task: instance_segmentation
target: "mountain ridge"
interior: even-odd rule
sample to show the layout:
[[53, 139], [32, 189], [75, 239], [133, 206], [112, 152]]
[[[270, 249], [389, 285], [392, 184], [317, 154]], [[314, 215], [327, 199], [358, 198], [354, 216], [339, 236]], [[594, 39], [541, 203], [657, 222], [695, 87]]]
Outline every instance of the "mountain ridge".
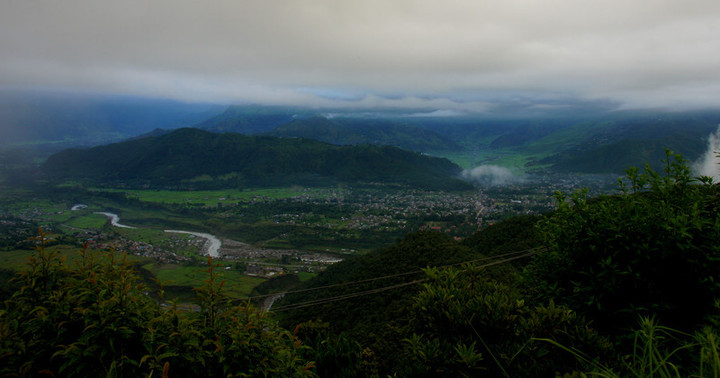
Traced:
[[70, 149], [51, 156], [41, 168], [42, 174], [53, 181], [74, 180], [93, 182], [97, 184], [135, 186], [195, 187], [194, 188], [285, 185], [332, 184], [343, 182], [377, 182], [436, 188], [470, 188], [468, 184], [456, 178], [461, 169], [446, 159], [436, 158], [387, 146], [360, 145], [356, 146], [338, 146], [302, 138], [280, 138], [268, 136], [247, 136], [235, 133], [218, 134], [191, 128], [182, 128], [166, 134], [85, 149]]

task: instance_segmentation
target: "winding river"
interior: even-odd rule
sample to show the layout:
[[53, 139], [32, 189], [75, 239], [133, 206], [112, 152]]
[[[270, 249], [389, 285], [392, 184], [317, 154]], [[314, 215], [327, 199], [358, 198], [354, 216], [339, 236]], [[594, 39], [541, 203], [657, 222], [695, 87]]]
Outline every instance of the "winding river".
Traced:
[[[178, 233], [194, 235], [194, 236], [206, 239], [206, 241], [202, 249], [203, 253], [213, 257], [219, 257], [220, 255], [219, 251], [222, 244], [221, 240], [212, 234], [178, 230], [164, 230], [164, 232], [171, 233]], [[119, 223], [120, 218], [117, 214], [106, 212], [96, 212], [93, 214], [98, 214], [106, 216], [111, 222], [113, 226], [121, 228], [135, 229], [137, 228]]]
[[94, 214], [98, 214], [103, 215], [110, 219], [112, 225], [116, 227], [122, 228], [135, 229], [136, 227], [125, 225], [119, 223], [119, 217], [117, 214], [106, 212], [94, 212]]
[[195, 236], [206, 239], [206, 241], [203, 247], [203, 252], [208, 255], [212, 257], [219, 257], [220, 255], [219, 250], [222, 244], [220, 239], [213, 235], [205, 233], [177, 230], [164, 230], [164, 232], [171, 233], [177, 233], [194, 235]]

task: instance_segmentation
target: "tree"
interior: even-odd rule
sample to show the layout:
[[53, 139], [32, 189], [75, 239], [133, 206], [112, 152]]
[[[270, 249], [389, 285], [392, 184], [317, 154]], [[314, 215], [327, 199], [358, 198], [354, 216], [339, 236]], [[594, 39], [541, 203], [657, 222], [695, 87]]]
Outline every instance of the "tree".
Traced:
[[657, 173], [647, 166], [643, 174], [634, 168], [628, 169], [626, 177], [620, 181], [621, 195], [587, 199], [585, 192], [577, 192], [570, 198], [557, 194], [559, 206], [556, 212], [543, 221], [540, 228], [547, 250], [537, 256], [527, 271], [528, 284], [543, 301], [552, 298], [588, 316], [601, 328], [619, 333], [633, 327], [639, 314], [657, 315], [661, 322], [682, 329], [691, 329], [702, 321], [713, 309], [714, 300], [720, 292], [719, 278], [720, 270], [720, 223], [717, 216], [720, 206], [720, 189], [707, 178], [693, 179], [683, 158], [668, 151], [663, 174]]
[[268, 375], [313, 376], [313, 364], [300, 357], [304, 347], [296, 337], [267, 318], [265, 314], [249, 306], [232, 306], [223, 292], [211, 260], [206, 284], [198, 290], [202, 311], [196, 312], [176, 305], [164, 306], [148, 295], [148, 291], [123, 255], [120, 259], [116, 253], [97, 254], [83, 247], [76, 266], [68, 266], [56, 251], [46, 248], [47, 235], [41, 232], [37, 240], [36, 253], [31, 259], [28, 269], [17, 276], [21, 288], [4, 302], [0, 314], [0, 375], [131, 376], [167, 375], [200, 376]]
[[582, 317], [565, 307], [556, 305], [551, 301], [544, 305], [530, 306], [518, 290], [489, 278], [485, 270], [466, 265], [461, 268], [438, 269], [430, 268], [425, 270], [429, 282], [424, 285], [424, 290], [416, 296], [413, 308], [414, 320], [414, 335], [406, 340], [408, 359], [404, 368], [407, 375], [474, 376], [480, 374], [490, 376], [546, 376], [561, 372], [570, 372], [583, 368], [573, 356], [547, 342], [535, 340], [542, 338], [590, 352], [597, 357], [608, 355], [610, 344], [590, 328]]

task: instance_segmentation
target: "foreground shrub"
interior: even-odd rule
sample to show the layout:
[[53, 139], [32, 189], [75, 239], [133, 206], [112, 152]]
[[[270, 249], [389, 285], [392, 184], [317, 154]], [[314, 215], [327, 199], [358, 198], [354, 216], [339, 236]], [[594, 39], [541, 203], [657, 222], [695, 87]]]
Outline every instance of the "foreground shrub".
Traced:
[[407, 375], [474, 376], [479, 374], [489, 376], [550, 376], [557, 372], [569, 372], [583, 369], [584, 365], [563, 350], [549, 343], [536, 341], [537, 338], [545, 338], [591, 352], [598, 357], [608, 355], [610, 348], [609, 342], [590, 328], [583, 318], [565, 307], [557, 306], [552, 302], [541, 306], [530, 306], [515, 289], [488, 278], [484, 271], [464, 265], [463, 269], [426, 269], [429, 281], [415, 299], [415, 334], [406, 341], [408, 357], [406, 371]]
[[125, 258], [116, 259], [116, 253], [98, 254], [83, 249], [75, 266], [69, 267], [54, 250], [46, 248], [47, 236], [41, 232], [37, 240], [36, 253], [30, 260], [28, 269], [17, 276], [21, 288], [4, 303], [0, 316], [0, 375], [101, 376], [165, 376], [169, 375], [194, 376], [264, 376], [268, 375], [311, 376], [313, 364], [302, 359], [299, 352], [304, 348], [296, 337], [279, 327], [262, 313], [250, 306], [231, 306], [223, 291], [211, 260], [208, 270], [209, 278], [199, 292], [201, 307], [199, 311], [174, 305], [162, 305], [148, 295], [148, 291]]
[[687, 166], [680, 156], [669, 153], [664, 172], [659, 174], [648, 167], [643, 174], [632, 168], [621, 183], [622, 194], [588, 200], [582, 191], [568, 199], [559, 193], [559, 209], [543, 222], [540, 230], [548, 250], [536, 257], [527, 271], [527, 287], [533, 289], [540, 301], [552, 298], [592, 319], [599, 328], [610, 332], [621, 333], [633, 328], [638, 315], [655, 316], [664, 324], [686, 331], [692, 331], [712, 312], [714, 302], [720, 293], [720, 226], [717, 214], [720, 209], [720, 188], [707, 178], [693, 179]]

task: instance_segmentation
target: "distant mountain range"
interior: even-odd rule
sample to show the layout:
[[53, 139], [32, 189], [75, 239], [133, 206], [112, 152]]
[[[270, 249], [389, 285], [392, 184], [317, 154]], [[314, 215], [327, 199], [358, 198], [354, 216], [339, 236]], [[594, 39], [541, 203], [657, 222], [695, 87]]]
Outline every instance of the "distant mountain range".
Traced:
[[[566, 135], [579, 134], [574, 145], [562, 150], [537, 163], [550, 165], [554, 171], [565, 172], [604, 173], [618, 173], [631, 166], [642, 167], [647, 163], [656, 169], [661, 169], [661, 162], [665, 157], [665, 148], [680, 153], [686, 158], [693, 161], [699, 158], [708, 148], [708, 136], [717, 130], [720, 122], [720, 113], [698, 112], [694, 113], [657, 114], [605, 120], [577, 125], [561, 131]], [[536, 141], [539, 145], [543, 141]], [[547, 138], [552, 139], [552, 135]]]
[[248, 136], [235, 133], [218, 134], [196, 129], [184, 128], [165, 134], [86, 149], [69, 149], [51, 156], [41, 168], [42, 175], [56, 182], [71, 180], [101, 185], [136, 187], [193, 188], [234, 188], [246, 186], [309, 185], [324, 185], [342, 183], [380, 182], [426, 188], [469, 189], [469, 185], [457, 178], [460, 168], [446, 159], [436, 158], [387, 146], [360, 145], [356, 146], [338, 146], [303, 138], [281, 138], [266, 136]]
[[0, 156], [20, 156], [25, 151], [24, 161], [29, 161], [72, 146], [86, 147], [122, 141], [162, 136], [180, 127], [192, 127], [216, 133], [237, 133], [245, 135], [311, 139], [339, 146], [363, 145], [394, 146], [407, 150], [448, 157], [468, 168], [483, 164], [498, 164], [529, 172], [620, 173], [629, 166], [659, 165], [667, 147], [694, 161], [705, 152], [709, 135], [715, 132], [720, 122], [720, 111], [692, 112], [633, 111], [562, 115], [556, 112], [551, 115], [500, 117], [402, 109], [367, 111], [352, 109], [321, 109], [283, 106], [245, 105], [226, 107], [137, 98], [81, 95], [36, 95], [0, 92], [0, 151], [12, 151]]
[[214, 132], [231, 132], [249, 135], [269, 132], [281, 125], [289, 123], [299, 118], [309, 118], [317, 115], [317, 112], [309, 109], [275, 106], [249, 105], [243, 106], [230, 106], [223, 112], [217, 115], [195, 125], [194, 127]]
[[324, 112], [320, 110], [259, 106], [234, 106], [217, 116], [196, 126], [213, 131], [232, 131], [252, 135], [265, 135], [309, 138], [339, 145], [367, 143], [378, 145], [391, 145], [410, 150], [430, 153], [441, 156], [476, 151], [497, 151], [498, 154], [528, 156], [526, 166], [516, 168], [549, 172], [620, 173], [629, 166], [643, 166], [646, 162], [658, 168], [667, 147], [694, 161], [707, 150], [707, 137], [716, 130], [720, 121], [720, 112], [617, 112], [585, 117], [575, 114], [571, 117], [487, 119], [477, 116], [424, 117], [396, 112], [367, 114], [348, 111]]

